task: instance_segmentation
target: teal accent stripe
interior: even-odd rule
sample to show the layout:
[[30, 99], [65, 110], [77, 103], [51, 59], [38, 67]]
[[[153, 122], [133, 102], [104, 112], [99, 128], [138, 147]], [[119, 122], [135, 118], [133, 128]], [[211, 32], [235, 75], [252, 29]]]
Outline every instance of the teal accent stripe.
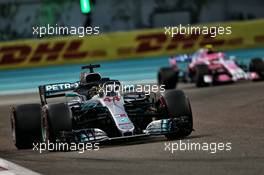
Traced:
[[[76, 82], [79, 78], [79, 74], [82, 70], [80, 68], [81, 64], [74, 64], [76, 65], [71, 65], [55, 66], [39, 68], [21, 69], [16, 70], [0, 71], [0, 94], [20, 93], [27, 92], [33, 92], [37, 91], [38, 85], [45, 84], [55, 83], [60, 82]], [[154, 57], [156, 58], [134, 59], [121, 61], [107, 62], [101, 62], [101, 66], [98, 70], [103, 77], [109, 77], [113, 79], [117, 79], [127, 84], [142, 83], [155, 83], [156, 81], [157, 72], [159, 68], [164, 66], [168, 66], [168, 57]], [[237, 57], [238, 61], [242, 61], [247, 65], [252, 57], [264, 57], [264, 48], [260, 48], [258, 49], [237, 50], [226, 52], [229, 56], [233, 55]], [[179, 66], [182, 68], [187, 64], [181, 63]]]

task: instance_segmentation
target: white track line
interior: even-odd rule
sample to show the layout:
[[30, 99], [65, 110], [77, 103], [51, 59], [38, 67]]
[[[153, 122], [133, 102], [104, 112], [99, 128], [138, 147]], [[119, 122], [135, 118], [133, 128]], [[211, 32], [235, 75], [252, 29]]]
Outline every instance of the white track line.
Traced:
[[0, 175], [39, 175], [41, 174], [32, 171], [23, 167], [8, 161], [1, 158], [0, 159]]

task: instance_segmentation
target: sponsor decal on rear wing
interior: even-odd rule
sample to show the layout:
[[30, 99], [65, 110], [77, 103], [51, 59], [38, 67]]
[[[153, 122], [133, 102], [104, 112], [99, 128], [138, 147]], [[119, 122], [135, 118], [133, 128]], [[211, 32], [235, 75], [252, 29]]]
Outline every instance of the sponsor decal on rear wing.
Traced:
[[60, 83], [48, 84], [39, 86], [39, 93], [42, 106], [43, 105], [47, 104], [46, 99], [48, 98], [52, 98], [65, 96], [65, 92], [69, 91], [73, 91], [74, 90], [79, 86], [79, 82], [72, 83], [66, 82], [62, 83]]

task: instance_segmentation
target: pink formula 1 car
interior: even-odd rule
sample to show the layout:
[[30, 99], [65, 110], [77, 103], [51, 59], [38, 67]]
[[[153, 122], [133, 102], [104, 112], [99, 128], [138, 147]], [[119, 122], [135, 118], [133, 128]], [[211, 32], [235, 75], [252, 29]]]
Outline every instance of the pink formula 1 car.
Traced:
[[[183, 74], [183, 79], [190, 82], [194, 82], [197, 87], [205, 87], [203, 86], [222, 84], [236, 82], [240, 80], [264, 80], [264, 61], [259, 58], [252, 59], [249, 66], [249, 72], [247, 71], [233, 59], [227, 58], [223, 52], [215, 52], [208, 48], [204, 48], [200, 49], [192, 55], [183, 55], [175, 57], [169, 59], [169, 63], [171, 67], [171, 69], [175, 70], [177, 66], [177, 62], [189, 62], [187, 69]], [[159, 71], [159, 82], [167, 82], [163, 79], [169, 79], [167, 75], [163, 74], [163, 76]]]
[[233, 82], [235, 82], [239, 80], [245, 80], [250, 78], [248, 73], [247, 73], [234, 61], [236, 60], [226, 59], [225, 54], [221, 52], [214, 52], [207, 49], [199, 49], [193, 56], [191, 62], [188, 66], [188, 74], [191, 80], [195, 82], [197, 87], [208, 86], [206, 85], [213, 84], [213, 85]]

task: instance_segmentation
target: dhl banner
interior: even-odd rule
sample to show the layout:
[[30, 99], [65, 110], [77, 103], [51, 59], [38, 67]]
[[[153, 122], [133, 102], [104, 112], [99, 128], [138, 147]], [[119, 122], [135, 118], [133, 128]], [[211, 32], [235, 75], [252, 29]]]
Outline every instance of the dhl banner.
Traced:
[[218, 50], [227, 50], [260, 47], [264, 47], [264, 20], [254, 20], [256, 21], [224, 23], [216, 24], [216, 26], [231, 27], [232, 35], [217, 35], [216, 37], [212, 37], [209, 35], [198, 35], [200, 34], [183, 35], [179, 34], [174, 36], [166, 35], [164, 29], [151, 29], [139, 31], [110, 33], [84, 37], [56, 37], [48, 39], [41, 39], [23, 40], [0, 43], [0, 70], [7, 69], [42, 66], [66, 64], [81, 63], [88, 63], [121, 59], [127, 59], [171, 55], [194, 52], [197, 49], [207, 44], [212, 44]]

